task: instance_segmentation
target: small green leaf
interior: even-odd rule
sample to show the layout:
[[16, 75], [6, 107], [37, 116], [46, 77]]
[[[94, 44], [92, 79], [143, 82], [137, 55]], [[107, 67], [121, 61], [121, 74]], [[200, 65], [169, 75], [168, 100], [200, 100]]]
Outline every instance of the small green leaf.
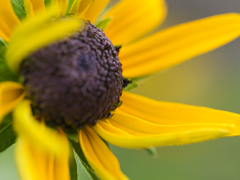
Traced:
[[126, 91], [129, 91], [137, 87], [138, 87], [139, 84], [144, 80], [150, 76], [144, 76], [142, 77], [134, 78], [130, 79], [132, 80], [132, 83], [131, 84], [127, 84], [129, 85], [123, 89]]
[[0, 47], [6, 47], [7, 46], [4, 41], [0, 38]]
[[158, 154], [155, 147], [148, 147], [150, 148], [145, 149], [150, 156], [154, 158], [158, 158]]
[[51, 4], [51, 0], [44, 0], [44, 3], [46, 7], [50, 6]]
[[99, 179], [88, 163], [86, 159], [80, 146], [80, 144], [70, 140], [71, 143], [73, 147], [74, 151], [77, 155], [77, 156], [81, 162], [83, 167], [84, 167], [87, 173], [92, 180], [99, 180]]
[[100, 137], [102, 140], [106, 145], [110, 150], [110, 145], [107, 141]]
[[124, 88], [125, 91], [129, 91], [139, 86], [138, 85], [136, 82], [131, 82], [133, 83], [126, 85], [128, 86]]
[[20, 20], [23, 20], [26, 16], [26, 14], [24, 6], [23, 0], [11, 0], [12, 5], [15, 13]]
[[5, 81], [13, 81], [18, 82], [18, 76], [17, 76], [11, 72], [11, 71], [6, 63], [2, 57], [0, 55], [0, 82]]
[[71, 180], [78, 180], [78, 176], [77, 165], [74, 155], [73, 148], [72, 151], [72, 156], [71, 157], [73, 158], [69, 158], [69, 166], [70, 172]]
[[0, 38], [0, 58], [2, 58], [3, 60], [5, 50], [6, 50], [7, 45], [6, 45], [4, 41]]
[[75, 0], [68, 0], [68, 1], [67, 9], [65, 14], [66, 16], [69, 12], [71, 8], [73, 3]]
[[12, 114], [11, 113], [7, 115], [6, 115], [0, 124], [0, 132], [1, 130], [2, 129], [7, 125], [11, 123], [12, 123], [13, 119], [12, 118]]
[[0, 152], [2, 152], [12, 145], [13, 144], [14, 144], [16, 139], [16, 135], [13, 130], [12, 125], [12, 115], [10, 114], [6, 116], [3, 121], [0, 127]]
[[78, 134], [77, 131], [73, 130], [70, 132], [66, 132], [67, 135], [69, 139], [77, 143], [79, 142], [78, 138]]
[[4, 54], [6, 49], [6, 45], [0, 38], [0, 82], [5, 81], [13, 81], [17, 82], [18, 81], [18, 77], [14, 74], [11, 71], [8, 66], [6, 62], [5, 63]]
[[110, 18], [107, 18], [98, 22], [96, 25], [96, 27], [97, 27], [103, 30], [104, 31], [110, 22], [112, 18], [113, 17], [108, 17]]

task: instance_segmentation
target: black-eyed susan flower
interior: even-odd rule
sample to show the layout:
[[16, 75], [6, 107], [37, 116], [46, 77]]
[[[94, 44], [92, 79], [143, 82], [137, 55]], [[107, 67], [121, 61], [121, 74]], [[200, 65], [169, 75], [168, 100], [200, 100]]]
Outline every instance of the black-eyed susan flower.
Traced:
[[[175, 26], [154, 34], [145, 38], [141, 38], [158, 26], [164, 19], [166, 12], [165, 2], [161, 0], [123, 0], [110, 9], [103, 11], [109, 0], [77, 0], [73, 1], [61, 0], [44, 1], [40, 0], [24, 0], [24, 6], [16, 1], [2, 0], [0, 8], [0, 36], [3, 40], [1, 44], [0, 79], [0, 118], [3, 122], [2, 126], [9, 132], [1, 131], [2, 136], [8, 133], [5, 141], [0, 143], [2, 149], [6, 148], [14, 142], [14, 138], [9, 134], [12, 120], [14, 129], [17, 135], [16, 150], [16, 159], [20, 177], [25, 180], [32, 179], [61, 179], [65, 180], [70, 179], [69, 162], [69, 151], [73, 148], [92, 178], [99, 178], [105, 180], [128, 179], [121, 171], [117, 160], [107, 146], [107, 142], [121, 147], [146, 149], [153, 146], [178, 145], [193, 143], [220, 137], [239, 135], [239, 125], [240, 115], [203, 107], [199, 107], [175, 103], [161, 102], [127, 92], [124, 88], [132, 82], [129, 78], [143, 77], [168, 68], [200, 54], [210, 51], [229, 42], [240, 35], [240, 15], [235, 13], [219, 15]], [[76, 178], [76, 174], [72, 173], [72, 179]]]

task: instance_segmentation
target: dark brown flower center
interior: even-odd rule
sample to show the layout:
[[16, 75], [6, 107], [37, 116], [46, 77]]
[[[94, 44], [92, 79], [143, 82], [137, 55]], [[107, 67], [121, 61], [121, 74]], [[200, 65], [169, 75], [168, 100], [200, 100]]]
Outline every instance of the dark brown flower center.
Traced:
[[51, 126], [58, 126], [64, 129], [78, 129], [83, 128], [86, 124], [94, 125], [98, 120], [107, 118], [111, 116], [111, 111], [113, 111], [121, 104], [120, 97], [122, 93], [123, 86], [127, 86], [128, 80], [123, 80], [121, 64], [118, 58], [118, 48], [116, 49], [105, 35], [103, 31], [86, 21], [84, 26], [78, 33], [71, 37], [41, 49], [33, 53], [22, 62], [21, 69], [21, 74], [23, 78], [23, 84], [26, 86], [28, 98], [32, 100], [32, 108], [35, 115], [44, 118], [45, 122]]

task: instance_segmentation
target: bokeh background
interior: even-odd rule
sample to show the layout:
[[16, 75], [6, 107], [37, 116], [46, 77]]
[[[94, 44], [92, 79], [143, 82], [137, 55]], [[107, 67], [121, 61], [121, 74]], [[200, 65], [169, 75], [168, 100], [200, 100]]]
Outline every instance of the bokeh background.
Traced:
[[[137, 89], [133, 90], [134, 93], [141, 94], [154, 99], [165, 101], [177, 102], [208, 107], [240, 113], [240, 38], [225, 46], [206, 54], [199, 56], [163, 72], [158, 73], [141, 83]], [[230, 180], [240, 180], [240, 137], [231, 137], [195, 144], [173, 147], [165, 147], [157, 148], [158, 158], [152, 158], [145, 150], [136, 150], [124, 149], [113, 146], [111, 146], [113, 152], [118, 158], [124, 173], [133, 180]], [[165, 21], [161, 26], [159, 30], [181, 23], [213, 15], [231, 12], [240, 12], [240, 1], [238, 0], [173, 0], [166, 0], [168, 5], [168, 15]], [[0, 155], [0, 180], [18, 180], [14, 159], [14, 147], [12, 147]], [[87, 180], [89, 179], [82, 168], [80, 166], [79, 171], [81, 180]], [[114, 1], [110, 4], [112, 5], [118, 1]]]

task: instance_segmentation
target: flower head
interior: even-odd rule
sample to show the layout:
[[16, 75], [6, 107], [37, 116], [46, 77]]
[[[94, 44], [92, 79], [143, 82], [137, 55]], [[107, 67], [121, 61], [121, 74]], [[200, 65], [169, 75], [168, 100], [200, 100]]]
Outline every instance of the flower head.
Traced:
[[103, 179], [128, 179], [121, 171], [117, 159], [111, 152], [106, 142], [122, 147], [144, 149], [154, 146], [179, 145], [203, 141], [220, 137], [239, 135], [239, 115], [232, 113], [201, 107], [157, 101], [128, 92], [133, 78], [143, 77], [168, 68], [200, 54], [210, 51], [238, 37], [240, 33], [240, 15], [235, 13], [219, 15], [175, 26], [154, 34], [145, 38], [141, 38], [158, 26], [164, 19], [166, 12], [165, 2], [161, 0], [151, 0], [147, 2], [142, 0], [123, 0], [110, 9], [103, 11], [109, 0], [76, 0], [72, 2], [65, 0], [54, 0], [48, 5], [52, 8], [47, 8], [43, 0], [24, 0], [24, 8], [22, 12], [14, 10], [13, 4], [8, 0], [3, 0], [3, 4], [0, 8], [0, 36], [3, 40], [2, 46], [4, 50], [3, 60], [1, 60], [3, 77], [0, 84], [0, 120], [5, 121], [8, 114], [12, 112], [13, 123], [14, 129], [18, 136], [16, 146], [16, 159], [21, 179], [70, 179], [68, 160], [72, 151], [69, 151], [69, 143], [81, 160], [91, 176]]

